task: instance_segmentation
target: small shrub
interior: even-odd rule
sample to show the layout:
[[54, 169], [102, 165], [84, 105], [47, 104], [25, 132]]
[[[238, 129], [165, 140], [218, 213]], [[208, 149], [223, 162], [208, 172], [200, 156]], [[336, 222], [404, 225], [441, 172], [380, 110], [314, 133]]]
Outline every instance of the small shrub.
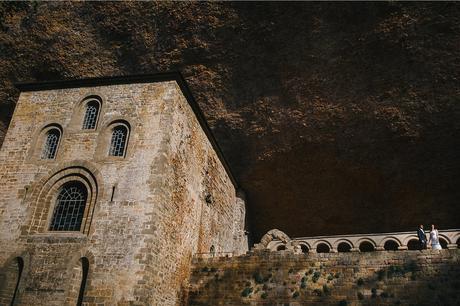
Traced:
[[345, 300], [343, 300], [339, 301], [339, 304], [337, 305], [342, 306], [347, 306], [348, 304], [349, 303]]
[[359, 292], [358, 291], [357, 296], [359, 300], [363, 300], [364, 298], [364, 297], [363, 293]]
[[306, 282], [302, 282], [300, 286], [303, 290], [304, 289], [307, 287], [307, 283]]
[[297, 291], [295, 291], [292, 296], [293, 298], [297, 298], [299, 296], [299, 292]]
[[293, 271], [293, 268], [290, 268], [288, 272], [289, 274], [293, 273], [294, 269]]
[[314, 270], [310, 268], [308, 271], [308, 274], [313, 274], [314, 272]]
[[321, 273], [317, 271], [316, 273], [315, 271], [312, 277], [312, 281], [315, 283], [318, 281], [321, 275]]
[[269, 295], [265, 292], [264, 291], [261, 295], [262, 300], [263, 299], [266, 299], [268, 296]]
[[253, 275], [253, 277], [255, 281], [257, 284], [261, 284], [264, 283], [264, 279], [261, 273], [259, 272], [255, 272]]
[[328, 296], [329, 295], [331, 294], [329, 287], [327, 285], [323, 285], [323, 291], [324, 295]]
[[307, 280], [307, 278], [306, 277], [302, 277], [301, 282], [301, 283], [305, 283]]
[[313, 293], [317, 295], [318, 296], [322, 296], [322, 291], [319, 289], [314, 289]]
[[361, 278], [360, 277], [357, 281], [357, 285], [359, 286], [363, 286], [364, 284], [364, 280]]
[[334, 278], [332, 274], [329, 274], [327, 278], [328, 281], [332, 281]]
[[249, 287], [246, 287], [242, 292], [242, 294], [241, 292], [242, 297], [247, 297], [253, 292], [253, 288]]
[[340, 274], [342, 273], [339, 272], [335, 273], [334, 277], [337, 278], [338, 278], [342, 275]]

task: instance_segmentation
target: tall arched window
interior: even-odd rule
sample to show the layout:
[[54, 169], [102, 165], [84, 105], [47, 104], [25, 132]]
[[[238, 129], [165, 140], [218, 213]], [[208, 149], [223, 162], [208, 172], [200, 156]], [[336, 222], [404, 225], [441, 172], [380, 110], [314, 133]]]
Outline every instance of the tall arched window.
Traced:
[[88, 195], [87, 189], [83, 183], [77, 181], [73, 181], [62, 186], [57, 197], [54, 211], [50, 227], [50, 231], [79, 231], [82, 223], [84, 213]]
[[60, 137], [60, 131], [56, 128], [54, 128], [49, 130], [46, 134], [41, 157], [43, 159], [54, 159], [56, 155], [59, 143]]
[[126, 126], [122, 125], [118, 125], [113, 128], [109, 152], [110, 157], [111, 156], [125, 156], [126, 146], [128, 138], [128, 129]]
[[83, 125], [83, 129], [94, 129], [96, 128], [97, 120], [99, 112], [100, 104], [97, 100], [91, 100], [86, 104], [85, 117], [84, 115]]

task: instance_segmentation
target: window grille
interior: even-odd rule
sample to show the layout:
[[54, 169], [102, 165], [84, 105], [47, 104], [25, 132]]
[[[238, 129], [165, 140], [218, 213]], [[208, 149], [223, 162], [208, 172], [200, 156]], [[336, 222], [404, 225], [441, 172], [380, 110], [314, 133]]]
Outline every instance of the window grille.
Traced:
[[83, 122], [83, 129], [95, 129], [97, 120], [97, 117], [99, 109], [99, 103], [95, 101], [91, 101], [87, 103], [85, 115]]
[[124, 156], [126, 143], [127, 141], [127, 136], [128, 132], [127, 127], [119, 125], [121, 126], [117, 126], [113, 129], [111, 141], [109, 153], [110, 156]]
[[53, 129], [47, 132], [44, 145], [41, 158], [44, 159], [54, 159], [56, 155], [58, 145], [60, 136], [60, 132], [56, 129]]
[[87, 199], [87, 191], [85, 186], [79, 182], [71, 182], [62, 187], [58, 195], [54, 212], [50, 228], [51, 231], [79, 231], [81, 226]]

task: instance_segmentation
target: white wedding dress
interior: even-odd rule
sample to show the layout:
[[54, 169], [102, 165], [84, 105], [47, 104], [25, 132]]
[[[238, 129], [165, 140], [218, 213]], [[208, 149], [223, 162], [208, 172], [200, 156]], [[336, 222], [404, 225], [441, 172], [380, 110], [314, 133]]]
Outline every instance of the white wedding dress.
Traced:
[[438, 230], [432, 230], [430, 233], [430, 239], [433, 251], [434, 250], [441, 250], [442, 248], [439, 242]]

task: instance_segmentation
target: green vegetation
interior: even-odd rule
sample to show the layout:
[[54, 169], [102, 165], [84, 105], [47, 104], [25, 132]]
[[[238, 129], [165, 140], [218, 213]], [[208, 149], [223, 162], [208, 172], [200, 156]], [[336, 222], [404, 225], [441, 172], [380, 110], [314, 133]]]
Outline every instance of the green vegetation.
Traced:
[[293, 268], [290, 268], [288, 272], [289, 274], [293, 273], [294, 269], [293, 271]]
[[312, 277], [312, 281], [315, 283], [318, 281], [321, 275], [321, 273], [317, 271], [315, 272], [314, 273]]
[[336, 272], [334, 276], [336, 277], [334, 278], [338, 278], [342, 275], [341, 274], [340, 272]]
[[251, 287], [246, 287], [242, 292], [242, 294], [241, 292], [242, 297], [247, 297], [253, 292], [253, 288]]
[[254, 272], [253, 277], [255, 281], [257, 284], [261, 284], [264, 283], [264, 279], [261, 273], [259, 272]]
[[327, 278], [328, 281], [332, 281], [334, 278], [335, 277], [331, 274], [329, 274]]
[[264, 291], [261, 295], [262, 300], [263, 299], [266, 299], [268, 296], [269, 295], [265, 292]]
[[299, 296], [299, 292], [297, 291], [295, 291], [292, 296], [293, 298], [297, 298]]

